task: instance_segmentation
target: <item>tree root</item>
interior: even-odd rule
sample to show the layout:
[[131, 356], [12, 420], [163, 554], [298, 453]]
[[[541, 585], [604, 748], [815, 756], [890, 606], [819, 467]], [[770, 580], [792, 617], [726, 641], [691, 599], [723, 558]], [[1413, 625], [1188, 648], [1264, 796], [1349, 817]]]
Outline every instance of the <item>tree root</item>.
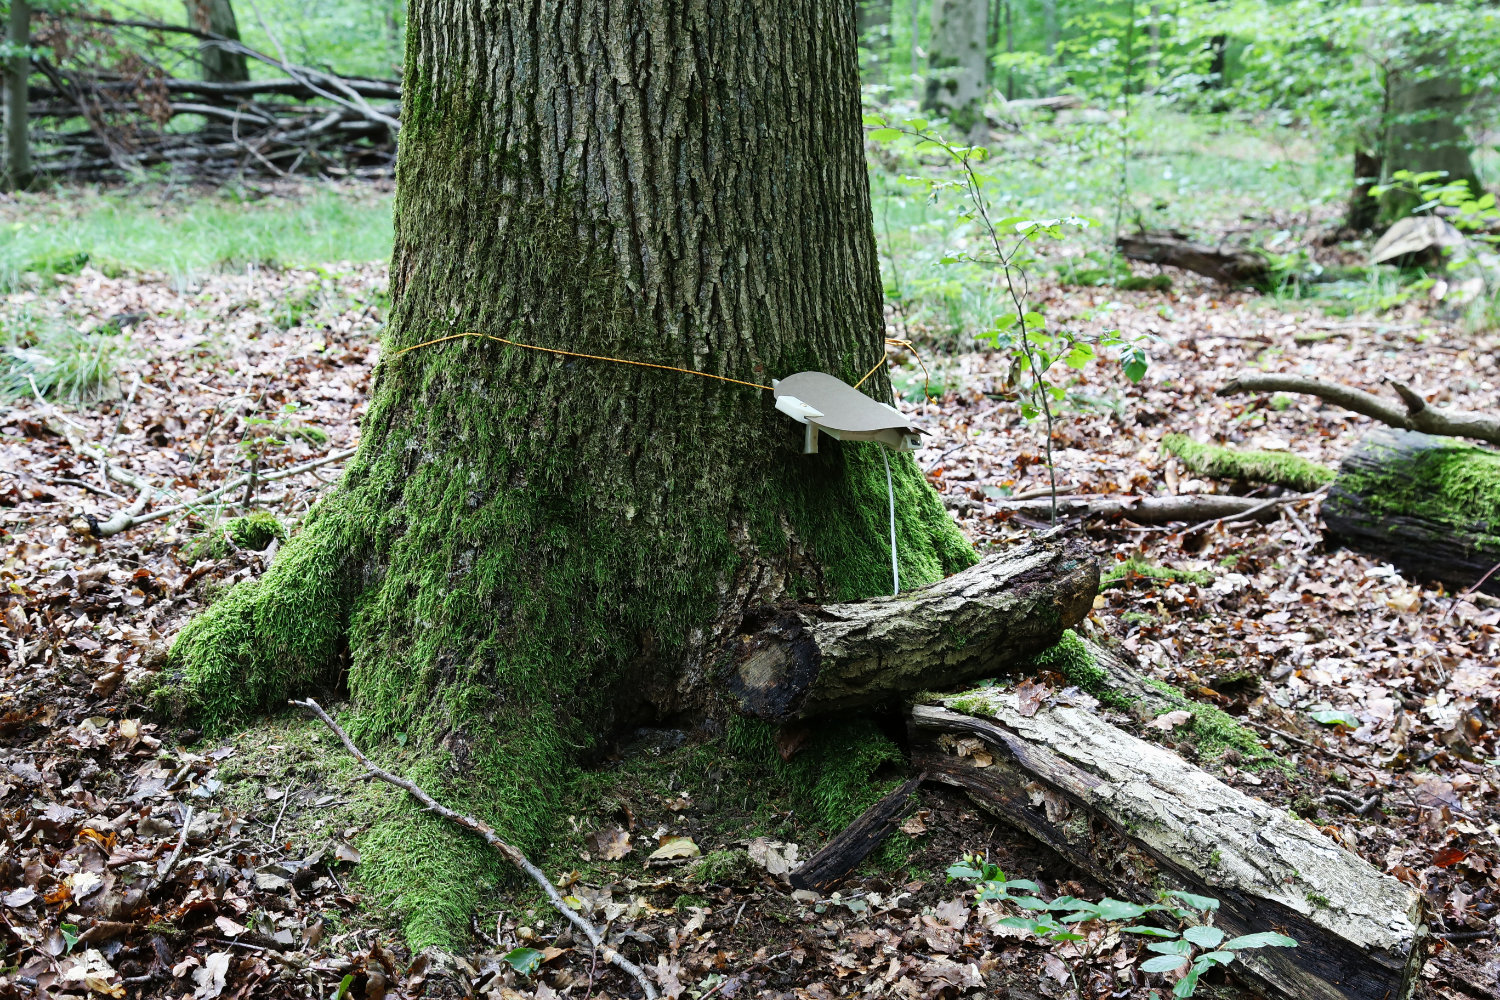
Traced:
[[565, 903], [559, 892], [543, 872], [531, 863], [520, 850], [500, 838], [490, 826], [475, 817], [457, 812], [439, 803], [413, 782], [382, 769], [369, 760], [344, 731], [315, 700], [310, 698], [303, 701], [292, 700], [290, 704], [309, 710], [318, 716], [340, 740], [344, 746], [372, 776], [404, 790], [430, 811], [478, 835], [509, 862], [528, 876], [543, 890], [556, 910], [585, 936], [604, 959], [633, 977], [641, 986], [648, 1000], [656, 1000], [657, 994], [642, 968], [621, 955], [607, 944], [601, 932]]
[[1253, 392], [1288, 392], [1312, 395], [1334, 405], [1368, 417], [1393, 427], [1441, 436], [1466, 437], [1500, 445], [1500, 418], [1484, 414], [1442, 410], [1429, 406], [1420, 395], [1405, 385], [1390, 380], [1386, 381], [1403, 402], [1405, 409], [1398, 408], [1371, 393], [1337, 384], [1294, 375], [1251, 372], [1245, 372], [1235, 376], [1215, 393], [1221, 397]]

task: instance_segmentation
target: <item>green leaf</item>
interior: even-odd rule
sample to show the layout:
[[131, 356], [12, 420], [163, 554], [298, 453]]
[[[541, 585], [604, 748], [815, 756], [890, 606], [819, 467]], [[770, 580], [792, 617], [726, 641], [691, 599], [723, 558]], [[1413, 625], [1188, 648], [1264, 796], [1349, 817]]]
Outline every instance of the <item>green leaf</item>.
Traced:
[[1161, 955], [1147, 960], [1141, 964], [1140, 969], [1145, 972], [1152, 973], [1161, 973], [1170, 971], [1180, 968], [1188, 963], [1187, 957], [1180, 955]]
[[1167, 897], [1176, 899], [1195, 910], [1206, 911], [1218, 910], [1221, 902], [1216, 898], [1198, 895], [1179, 890], [1173, 890], [1166, 893]]
[[341, 981], [336, 991], [334, 1000], [344, 1000], [348, 995], [354, 981], [354, 974], [347, 974]]
[[1173, 986], [1173, 995], [1183, 1000], [1195, 994], [1200, 974], [1199, 970], [1194, 968]]
[[1075, 343], [1063, 358], [1064, 362], [1067, 366], [1076, 370], [1082, 370], [1095, 357], [1094, 349], [1086, 343]]
[[887, 123], [885, 118], [879, 114], [871, 113], [866, 113], [862, 115], [864, 125], [878, 127], [885, 126]]
[[1227, 965], [1234, 961], [1237, 957], [1234, 952], [1221, 950], [1208, 952], [1199, 956], [1195, 963], [1202, 965], [1212, 964]]
[[959, 879], [970, 880], [976, 880], [980, 878], [982, 872], [965, 863], [959, 863], [951, 866], [946, 870], [946, 874], [949, 880], [955, 880]]
[[1154, 953], [1166, 955], [1189, 956], [1192, 951], [1192, 944], [1182, 940], [1173, 940], [1169, 941], [1154, 941], [1146, 944], [1146, 949]]
[[1177, 938], [1177, 932], [1147, 925], [1132, 925], [1120, 928], [1121, 933], [1126, 933], [1163, 938]]
[[1221, 947], [1226, 950], [1235, 950], [1268, 947], [1297, 947], [1297, 941], [1291, 937], [1275, 932], [1266, 931], [1253, 933], [1234, 938], [1224, 943]]
[[898, 138], [903, 134], [899, 129], [891, 128], [876, 128], [867, 133], [868, 137], [873, 140], [879, 142], [887, 142]]
[[1036, 921], [1027, 919], [1022, 917], [1006, 917], [997, 922], [1001, 926], [1028, 931], [1036, 934], [1039, 929]]
[[1315, 721], [1327, 725], [1340, 725], [1355, 729], [1359, 728], [1360, 721], [1349, 712], [1337, 710], [1323, 710], [1310, 713], [1310, 717]]
[[1143, 353], [1135, 350], [1123, 362], [1123, 372], [1131, 383], [1139, 383], [1148, 370], [1148, 364]]
[[1012, 898], [1014, 903], [1024, 909], [1043, 911], [1048, 910], [1048, 905], [1045, 901], [1029, 896], [1021, 896]]
[[1025, 879], [1014, 879], [1006, 882], [1005, 885], [1008, 890], [1022, 890], [1034, 892], [1039, 890], [1038, 884], [1031, 880]]
[[928, 120], [918, 117], [914, 118], [906, 119], [904, 124], [910, 129], [914, 131], [922, 131], [926, 130], [929, 124]]
[[1046, 319], [1044, 315], [1035, 311], [1028, 311], [1023, 315], [1022, 320], [1029, 330], [1038, 332], [1046, 328]]
[[1212, 949], [1216, 947], [1224, 940], [1225, 936], [1223, 931], [1215, 927], [1203, 925], [1189, 927], [1182, 932], [1182, 938], [1200, 947]]
[[1047, 905], [1047, 909], [1057, 912], [1063, 911], [1084, 910], [1097, 911], [1097, 905], [1087, 901], [1079, 899], [1070, 895], [1064, 895], [1056, 898]]
[[502, 960], [511, 966], [515, 971], [524, 975], [529, 975], [535, 972], [540, 966], [544, 957], [541, 951], [526, 947], [518, 947], [504, 955]]

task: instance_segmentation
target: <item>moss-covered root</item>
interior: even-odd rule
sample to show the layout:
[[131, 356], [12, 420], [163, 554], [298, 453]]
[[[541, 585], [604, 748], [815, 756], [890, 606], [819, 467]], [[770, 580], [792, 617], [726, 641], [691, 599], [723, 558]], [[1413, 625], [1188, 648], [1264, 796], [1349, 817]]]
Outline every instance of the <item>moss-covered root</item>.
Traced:
[[1162, 439], [1162, 450], [1179, 458], [1189, 470], [1198, 475], [1246, 482], [1275, 484], [1306, 492], [1332, 482], [1335, 476], [1335, 470], [1288, 452], [1257, 450], [1235, 450], [1219, 445], [1199, 442], [1184, 434], [1169, 434]]
[[149, 697], [154, 709], [212, 731], [255, 712], [281, 705], [290, 695], [320, 687], [331, 679], [345, 640], [355, 588], [351, 561], [363, 544], [338, 493], [322, 502], [280, 552], [270, 569], [261, 577], [238, 584], [183, 629], [171, 649], [168, 668]]

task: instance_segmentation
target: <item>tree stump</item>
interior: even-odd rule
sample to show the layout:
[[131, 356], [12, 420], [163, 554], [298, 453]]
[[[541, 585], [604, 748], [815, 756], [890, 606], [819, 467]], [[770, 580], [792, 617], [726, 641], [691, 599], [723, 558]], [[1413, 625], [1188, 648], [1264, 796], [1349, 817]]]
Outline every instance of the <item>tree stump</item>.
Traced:
[[1321, 514], [1332, 540], [1389, 563], [1418, 580], [1436, 580], [1453, 589], [1467, 589], [1490, 574], [1478, 588], [1490, 594], [1500, 594], [1500, 547], [1500, 453], [1441, 437], [1391, 428], [1378, 428], [1370, 432], [1344, 461]]

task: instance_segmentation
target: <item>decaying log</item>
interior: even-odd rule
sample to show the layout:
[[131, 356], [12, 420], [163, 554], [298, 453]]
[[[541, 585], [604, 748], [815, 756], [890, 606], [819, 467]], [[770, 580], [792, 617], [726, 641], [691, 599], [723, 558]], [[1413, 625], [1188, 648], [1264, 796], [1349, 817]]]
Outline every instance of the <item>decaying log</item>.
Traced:
[[1466, 589], [1483, 580], [1478, 589], [1500, 596], [1500, 572], [1493, 572], [1500, 561], [1500, 453], [1412, 431], [1376, 428], [1340, 464], [1339, 475], [1321, 512], [1331, 540], [1392, 564], [1417, 580], [1437, 580], [1454, 589]]
[[1235, 247], [1213, 246], [1192, 241], [1182, 234], [1173, 232], [1141, 232], [1134, 234], [1122, 234], [1117, 239], [1117, 246], [1127, 259], [1186, 269], [1209, 277], [1223, 284], [1233, 286], [1243, 285], [1262, 286], [1268, 282], [1270, 274], [1269, 264], [1266, 258], [1252, 251]]
[[918, 776], [909, 780], [876, 803], [820, 850], [790, 874], [789, 879], [793, 888], [828, 891], [858, 866], [885, 838], [906, 809], [908, 800], [926, 776]]
[[1427, 941], [1419, 894], [1324, 837], [1306, 822], [1239, 792], [1168, 751], [1127, 734], [1084, 707], [1043, 706], [1028, 715], [1015, 691], [987, 687], [938, 705], [917, 706], [910, 717], [914, 766], [936, 779], [967, 790], [978, 805], [1050, 847], [1120, 896], [1147, 903], [1153, 886], [1179, 888], [1222, 901], [1215, 923], [1231, 936], [1273, 929], [1297, 939], [1298, 947], [1245, 951], [1229, 971], [1286, 1000], [1406, 1000], [1415, 988]]
[[1421, 395], [1403, 384], [1387, 381], [1392, 389], [1402, 399], [1403, 407], [1398, 407], [1367, 391], [1296, 375], [1256, 372], [1241, 372], [1215, 392], [1221, 397], [1253, 392], [1286, 392], [1312, 395], [1334, 405], [1371, 418], [1392, 427], [1442, 436], [1468, 437], [1500, 445], [1500, 416], [1439, 409], [1428, 405]]
[[1095, 559], [1081, 544], [1054, 542], [1028, 542], [987, 557], [959, 574], [893, 597], [824, 606], [790, 604], [756, 610], [745, 617], [740, 633], [721, 650], [719, 661], [734, 709], [743, 714], [777, 722], [892, 702], [909, 693], [962, 683], [1025, 662], [1056, 642], [1064, 631], [1088, 615], [1098, 588], [1099, 570]]

